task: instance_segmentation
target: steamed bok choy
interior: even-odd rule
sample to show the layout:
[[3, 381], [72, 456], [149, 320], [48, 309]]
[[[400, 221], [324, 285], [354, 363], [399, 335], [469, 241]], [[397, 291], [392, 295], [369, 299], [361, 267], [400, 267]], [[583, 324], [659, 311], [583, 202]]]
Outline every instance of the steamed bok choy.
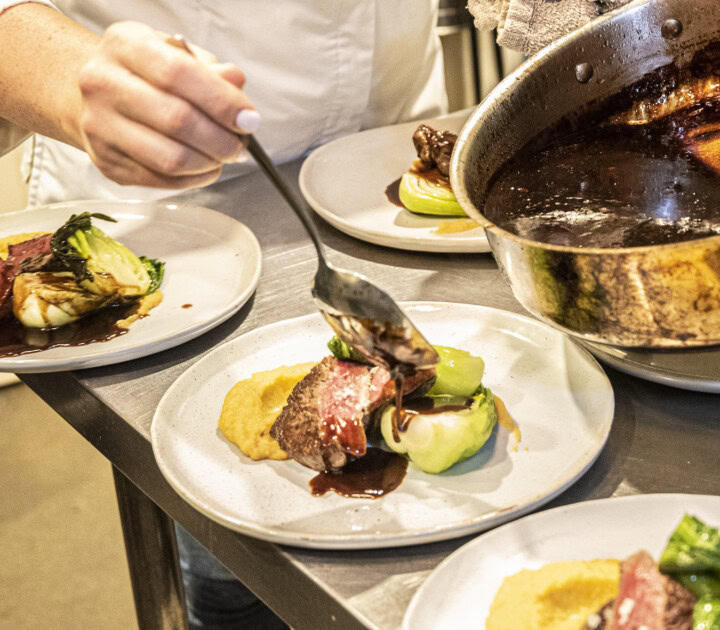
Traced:
[[72, 272], [36, 272], [20, 274], [15, 280], [13, 287], [13, 311], [18, 320], [26, 327], [39, 328], [60, 326], [73, 322], [83, 315], [114, 302], [114, 298], [90, 293], [79, 286]]
[[91, 293], [108, 296], [133, 297], [143, 296], [157, 289], [162, 279], [163, 265], [158, 261], [139, 257], [125, 246], [110, 237], [96, 227], [91, 225], [92, 217], [115, 222], [111, 217], [98, 213], [86, 213], [74, 215], [59, 229], [53, 234], [50, 244], [55, 259], [67, 270], [73, 272], [80, 286]]
[[412, 170], [407, 172], [402, 176], [399, 188], [399, 198], [403, 205], [409, 210], [416, 213], [430, 215], [457, 216], [467, 216], [453, 193], [449, 185], [425, 177], [421, 174]]
[[156, 290], [162, 281], [164, 265], [161, 261], [138, 256], [125, 246], [110, 237], [91, 223], [92, 218], [115, 222], [111, 217], [98, 213], [86, 213], [73, 216], [51, 236], [50, 247], [53, 255], [52, 270], [17, 275], [13, 285], [13, 311], [18, 320], [26, 327], [40, 328], [61, 326], [73, 322], [88, 313], [108, 305], [135, 300]]
[[394, 430], [395, 406], [390, 404], [383, 410], [380, 422], [383, 439], [390, 449], [407, 455], [413, 464], [425, 472], [433, 474], [439, 473], [472, 456], [487, 442], [497, 421], [497, 412], [492, 392], [481, 384], [485, 365], [482, 359], [466, 351], [446, 346], [435, 347], [441, 359], [436, 368], [436, 380], [426, 397], [427, 411], [420, 410], [412, 414], [408, 423]]
[[395, 437], [392, 425], [396, 407], [390, 404], [384, 409], [381, 419], [381, 431], [386, 444], [394, 451], [407, 454], [413, 464], [425, 472], [433, 474], [439, 473], [472, 456], [487, 442], [497, 421], [497, 413], [492, 393], [481, 386], [478, 395], [470, 397], [441, 395], [431, 396], [433, 408], [430, 413], [418, 412], [405, 427], [400, 429]]

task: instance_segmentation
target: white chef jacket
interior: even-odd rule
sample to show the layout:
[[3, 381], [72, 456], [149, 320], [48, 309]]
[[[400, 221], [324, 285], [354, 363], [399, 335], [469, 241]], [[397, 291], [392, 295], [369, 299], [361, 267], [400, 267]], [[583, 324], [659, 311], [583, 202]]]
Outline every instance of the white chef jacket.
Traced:
[[[191, 42], [212, 51], [221, 62], [232, 62], [246, 73], [245, 90], [262, 116], [262, 126], [256, 135], [273, 159], [280, 162], [298, 157], [314, 147], [358, 130], [442, 113], [446, 108], [442, 59], [435, 27], [439, 0], [54, 0], [55, 7], [95, 33], [102, 33], [111, 22], [134, 19], [171, 34], [180, 32]], [[118, 185], [102, 175], [84, 152], [37, 134], [25, 161], [29, 172], [29, 206], [86, 198], [127, 199], [151, 199], [167, 196], [171, 191]], [[229, 165], [223, 169], [223, 177], [247, 170], [249, 165]], [[18, 4], [18, 0], [0, 0], [0, 10]]]

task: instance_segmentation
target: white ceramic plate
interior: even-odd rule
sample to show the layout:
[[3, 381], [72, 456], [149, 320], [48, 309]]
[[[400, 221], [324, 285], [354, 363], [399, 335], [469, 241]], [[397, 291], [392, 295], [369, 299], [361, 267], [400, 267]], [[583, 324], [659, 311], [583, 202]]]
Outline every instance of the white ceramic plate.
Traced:
[[117, 224], [98, 220], [93, 223], [136, 253], [165, 261], [165, 274], [161, 290], [165, 299], [147, 317], [135, 322], [126, 334], [104, 342], [72, 347], [60, 347], [15, 357], [0, 358], [0, 372], [46, 372], [95, 367], [138, 358], [179, 345], [220, 324], [240, 309], [256, 288], [261, 269], [261, 251], [256, 238], [248, 228], [230, 217], [204, 207], [156, 202], [83, 201], [59, 204], [0, 216], [0, 236], [21, 232], [54, 231], [75, 212], [102, 212], [118, 220]]
[[[376, 244], [413, 251], [466, 253], [473, 252], [490, 252], [483, 228], [453, 234], [439, 234], [435, 232], [439, 224], [448, 218], [428, 217], [414, 214], [391, 203], [385, 196], [386, 187], [405, 173], [417, 156], [412, 143], [412, 135], [421, 120], [361, 132], [337, 139], [315, 150], [303, 164], [299, 178], [300, 188], [307, 201], [318, 214], [339, 230], [356, 238]], [[445, 117], [424, 121], [436, 128], [459, 132], [471, 110], [465, 110]]]
[[507, 431], [496, 429], [487, 444], [473, 457], [440, 475], [429, 475], [411, 467], [401, 486], [381, 499], [351, 499], [329, 493], [322, 497], [312, 497], [308, 484], [316, 473], [293, 461], [252, 461], [224, 438], [216, 426], [225, 396], [234, 383], [259, 371], [321, 358], [329, 353], [325, 344], [333, 334], [319, 314], [277, 323], [246, 334], [217, 348], [186, 371], [168, 390], [158, 406], [151, 429], [152, 446], [159, 467], [175, 490], [198, 510], [227, 527], [258, 538], [298, 546], [321, 548], [372, 548], [414, 544], [457, 537], [491, 527], [532, 510], [564, 490], [587, 470], [605, 443], [613, 419], [614, 397], [607, 377], [593, 358], [565, 335], [527, 317], [489, 308], [462, 304], [409, 302], [405, 311], [431, 342], [461, 348], [482, 356], [486, 362], [485, 384], [503, 399], [522, 431], [522, 440], [516, 452]]
[[433, 571], [414, 596], [404, 618], [402, 630], [456, 630], [461, 627], [483, 630], [491, 603], [504, 578], [523, 569], [536, 569], [548, 562], [610, 558], [623, 559], [642, 549], [647, 550], [657, 560], [670, 535], [684, 514], [689, 512], [714, 526], [720, 525], [720, 497], [703, 495], [655, 494], [590, 501], [562, 507], [529, 516], [485, 534], [465, 545], [447, 558]]
[[677, 388], [710, 393], [720, 393], [720, 346], [679, 350], [660, 350], [621, 348], [590, 342], [580, 341], [584, 346], [600, 360], [619, 370], [637, 377]]

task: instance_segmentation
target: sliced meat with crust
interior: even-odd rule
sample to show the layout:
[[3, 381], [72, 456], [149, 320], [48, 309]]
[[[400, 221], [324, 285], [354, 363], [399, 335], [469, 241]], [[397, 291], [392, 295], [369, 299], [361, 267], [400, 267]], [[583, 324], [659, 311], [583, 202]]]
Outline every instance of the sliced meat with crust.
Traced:
[[51, 234], [45, 234], [23, 242], [10, 245], [8, 249], [8, 255], [5, 261], [0, 260], [0, 320], [12, 313], [12, 302], [10, 298], [15, 277], [21, 273], [39, 271], [43, 270], [51, 263], [53, 256], [50, 246]]
[[693, 595], [677, 582], [660, 573], [654, 559], [645, 551], [640, 551], [623, 562], [621, 566], [621, 574], [618, 597], [614, 601], [609, 618], [601, 627], [610, 630], [636, 630], [643, 627], [649, 630], [691, 630], [693, 612], [696, 601]]
[[659, 573], [656, 563], [647, 551], [640, 551], [623, 562], [621, 566], [621, 575], [618, 595], [615, 601], [611, 618], [611, 622], [608, 626], [608, 630], [635, 630], [643, 626], [650, 630], [664, 630], [664, 612], [667, 601], [666, 584], [666, 577]]
[[[367, 447], [365, 429], [369, 414], [375, 409], [393, 399], [395, 395], [395, 386], [388, 372], [382, 368], [326, 357], [294, 388], [285, 407], [271, 428], [270, 434], [290, 457], [308, 467], [319, 471], [336, 470], [341, 468], [352, 459], [364, 455]], [[406, 379], [402, 389], [405, 395], [434, 377], [434, 370], [424, 370]]]

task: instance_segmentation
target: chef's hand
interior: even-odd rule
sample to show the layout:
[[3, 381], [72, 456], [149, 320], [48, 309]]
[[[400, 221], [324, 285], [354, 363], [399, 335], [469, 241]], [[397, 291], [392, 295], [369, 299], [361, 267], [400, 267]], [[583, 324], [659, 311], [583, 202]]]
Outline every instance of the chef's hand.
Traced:
[[96, 52], [83, 67], [78, 78], [82, 99], [80, 130], [83, 147], [101, 172], [117, 183], [167, 188], [183, 188], [203, 186], [217, 180], [222, 164], [236, 161], [246, 151], [236, 133], [254, 133], [261, 119], [242, 90], [245, 78], [241, 70], [230, 64], [218, 64], [213, 54], [191, 45], [194, 56], [167, 43], [168, 36], [140, 23], [122, 22], [111, 25], [106, 31]]

